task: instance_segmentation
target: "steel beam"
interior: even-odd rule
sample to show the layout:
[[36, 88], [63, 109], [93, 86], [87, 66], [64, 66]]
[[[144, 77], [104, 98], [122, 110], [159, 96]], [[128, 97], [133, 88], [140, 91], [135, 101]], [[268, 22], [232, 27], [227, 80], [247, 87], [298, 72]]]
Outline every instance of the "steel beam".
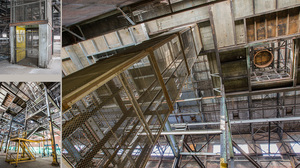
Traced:
[[[179, 151], [179, 149], [176, 143], [176, 140], [174, 135], [168, 135], [166, 136], [169, 141], [170, 145], [171, 148], [175, 157], [178, 157]], [[171, 125], [170, 127], [170, 123], [167, 119], [167, 122], [166, 122], [164, 130], [167, 132], [172, 132]]]
[[80, 36], [67, 28], [63, 27], [62, 28], [62, 29], [68, 32], [73, 35], [82, 40], [87, 40], [85, 38]]
[[294, 49], [293, 47], [294, 51], [293, 53], [294, 55], [294, 61], [293, 76], [294, 80], [293, 81], [293, 86], [295, 87], [297, 85], [298, 77], [298, 65], [299, 59], [300, 45], [300, 41], [299, 39], [295, 39], [294, 42]]
[[[203, 135], [210, 134], [221, 134], [221, 130], [217, 129], [217, 130], [210, 129], [212, 130], [203, 130], [187, 131], [175, 131], [169, 132], [170, 131], [163, 132], [162, 131], [160, 135], [162, 136], [163, 135], [201, 135], [205, 134]], [[139, 135], [147, 135], [144, 131], [143, 133], [139, 133]]]
[[[300, 120], [300, 117], [288, 117], [284, 118], [264, 118], [260, 119], [244, 120], [234, 120], [230, 121], [230, 124], [245, 124], [258, 123], [271, 122], [288, 121], [296, 121]], [[195, 126], [203, 126], [214, 125], [218, 125], [221, 123], [219, 122], [206, 122], [204, 123], [185, 123], [171, 124], [171, 127], [178, 127]]]
[[54, 131], [53, 127], [51, 114], [50, 110], [48, 96], [47, 89], [45, 86], [44, 91], [45, 89], [45, 95], [44, 95], [45, 97], [47, 109], [48, 120], [49, 122], [50, 135], [51, 139], [52, 153], [53, 160], [52, 163], [53, 166], [59, 166], [59, 164], [57, 160], [56, 144], [55, 142]]
[[[205, 168], [205, 166], [201, 160], [195, 155], [192, 155], [192, 156], [201, 168]], [[186, 142], [183, 142], [184, 147], [189, 151], [187, 152], [193, 152], [193, 151]]]
[[242, 155], [246, 157], [246, 159], [247, 159], [257, 168], [261, 168], [261, 166], [252, 158], [244, 151], [233, 141], [232, 140], [232, 145], [239, 151], [240, 151]]
[[227, 134], [226, 117], [226, 104], [225, 95], [224, 86], [225, 85], [221, 84], [221, 93], [222, 97], [220, 103], [220, 128], [221, 132], [220, 139], [220, 167], [227, 167], [228, 163], [227, 162]]
[[184, 155], [189, 156], [193, 155], [204, 156], [218, 156], [221, 154], [217, 153], [213, 153], [201, 152], [181, 152], [180, 155]]
[[7, 137], [5, 148], [4, 153], [5, 153], [9, 150], [7, 149], [8, 147], [10, 138], [10, 134], [12, 129], [13, 117], [11, 120], [9, 131]]
[[118, 9], [122, 14], [132, 25], [136, 25], [127, 15], [127, 13], [126, 15], [120, 7], [117, 7], [117, 11]]

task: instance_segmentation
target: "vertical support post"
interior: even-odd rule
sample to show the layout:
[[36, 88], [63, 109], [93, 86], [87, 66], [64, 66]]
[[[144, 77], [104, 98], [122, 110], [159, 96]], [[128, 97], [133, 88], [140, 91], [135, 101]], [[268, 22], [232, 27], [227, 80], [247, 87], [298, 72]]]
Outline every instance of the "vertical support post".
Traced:
[[[178, 157], [179, 155], [179, 151], [178, 147], [176, 143], [176, 140], [174, 135], [168, 135], [165, 137], [167, 137], [170, 143], [170, 146], [172, 150], [175, 157]], [[167, 131], [171, 131], [170, 132], [172, 131], [169, 121], [167, 121], [165, 125], [165, 128], [163, 128]]]
[[42, 68], [47, 68], [50, 56], [49, 55], [51, 52], [51, 50], [49, 50], [49, 46], [52, 44], [49, 44], [49, 39], [50, 34], [48, 26], [50, 25], [46, 24], [40, 24], [39, 27], [39, 53], [38, 62], [38, 66]]
[[271, 132], [271, 122], [269, 122], [268, 127], [268, 152], [270, 156], [270, 146], [271, 134], [270, 136]]
[[284, 63], [284, 68], [287, 73], [287, 67], [288, 53], [288, 48], [287, 44], [288, 46], [288, 42], [289, 41], [285, 40], [285, 55], [284, 60], [285, 58]]
[[153, 50], [151, 50], [150, 52], [149, 50], [150, 57], [149, 55], [149, 59], [152, 65], [159, 82], [160, 86], [161, 84], [162, 90], [163, 92], [166, 100], [169, 107], [169, 110], [172, 111], [174, 110], [171, 99], [170, 98], [166, 87], [162, 76], [160, 73], [160, 71], [157, 63], [155, 58]]
[[15, 27], [10, 27], [10, 36], [9, 34], [10, 38], [10, 52], [11, 58], [10, 62], [14, 64], [16, 63], [15, 47], [15, 39], [16, 41], [15, 37], [16, 31]]
[[226, 120], [225, 116], [226, 110], [225, 97], [224, 86], [225, 85], [221, 84], [221, 94], [222, 96], [220, 104], [220, 129], [222, 132], [220, 136], [220, 168], [226, 168], [228, 166], [227, 159], [227, 148], [226, 125]]
[[1, 152], [3, 144], [4, 140], [4, 137], [3, 136], [1, 143], [0, 150]]
[[18, 140], [18, 141], [18, 142], [17, 146], [18, 144], [17, 151], [16, 164], [17, 167], [19, 154], [20, 140]]
[[182, 135], [180, 141], [179, 142], [180, 150], [179, 148], [179, 153], [178, 157], [175, 157], [174, 160], [172, 167], [173, 168], [178, 168], [180, 165], [181, 160], [182, 156], [181, 157], [180, 152], [184, 151], [183, 150], [183, 143], [185, 136], [186, 135]]
[[11, 130], [12, 129], [13, 117], [11, 120], [9, 131], [7, 136], [6, 145], [4, 152], [6, 153], [8, 150], [7, 150], [9, 142]]
[[185, 51], [182, 38], [180, 33], [177, 34], [178, 36], [181, 48], [185, 62], [188, 74], [188, 76], [189, 76], [191, 72], [190, 72], [187, 59], [185, 52]]
[[293, 86], [295, 87], [297, 85], [298, 69], [299, 53], [300, 40], [299, 39], [295, 39], [294, 42], [293, 51], [294, 49], [293, 55], [294, 53], [294, 61], [293, 76], [294, 80], [293, 81]]
[[49, 122], [50, 134], [51, 138], [52, 154], [53, 158], [52, 165], [55, 166], [59, 166], [59, 164], [57, 160], [56, 146], [54, 134], [52, 119], [50, 111], [48, 96], [47, 89], [46, 87], [44, 88], [45, 92], [45, 97], [47, 109], [48, 120]]
[[277, 71], [280, 72], [278, 70], [280, 66], [280, 54], [281, 56], [280, 52], [281, 54], [280, 50], [280, 46], [281, 44], [279, 40], [278, 44], [278, 48], [277, 57]]
[[251, 91], [252, 91], [251, 80], [251, 65], [250, 50], [249, 52], [250, 48], [246, 48], [246, 52], [247, 62], [247, 66], [248, 80], [248, 90]]
[[151, 142], [153, 145], [155, 141], [151, 131], [147, 122], [143, 114], [143, 112], [140, 107], [139, 104], [135, 98], [135, 97], [131, 89], [130, 88], [129, 84], [125, 76], [121, 72], [120, 76], [118, 76], [121, 83], [125, 91], [128, 96], [129, 99], [133, 106], [133, 108], [136, 112], [139, 119], [144, 128], [145, 132], [146, 132], [150, 142]]
[[137, 41], [135, 37], [131, 27], [129, 27], [128, 30], [132, 39], [135, 45], [136, 43], [137, 45]]

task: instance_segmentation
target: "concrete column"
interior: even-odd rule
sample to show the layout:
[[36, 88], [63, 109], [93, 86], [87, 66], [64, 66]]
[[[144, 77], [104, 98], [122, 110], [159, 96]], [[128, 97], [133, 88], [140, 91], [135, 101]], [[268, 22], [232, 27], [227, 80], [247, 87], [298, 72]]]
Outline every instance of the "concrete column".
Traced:
[[49, 61], [51, 57], [51, 33], [50, 26], [47, 24], [40, 24], [39, 27], [39, 53], [38, 62], [38, 66], [42, 68], [47, 68]]
[[15, 52], [15, 32], [16, 34], [15, 29], [15, 27], [10, 27], [10, 36], [9, 34], [10, 38], [10, 50], [11, 60], [10, 58], [11, 63], [15, 64], [16, 63]]

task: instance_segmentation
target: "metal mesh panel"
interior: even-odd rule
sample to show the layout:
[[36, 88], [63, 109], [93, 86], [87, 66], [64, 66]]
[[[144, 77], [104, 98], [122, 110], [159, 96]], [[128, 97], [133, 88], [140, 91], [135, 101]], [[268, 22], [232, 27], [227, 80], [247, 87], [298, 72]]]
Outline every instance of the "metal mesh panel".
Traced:
[[12, 8], [11, 21], [13, 23], [29, 21], [42, 20], [46, 20], [45, 9], [46, 0], [37, 1], [35, 0], [13, 0], [11, 3]]
[[[174, 34], [168, 42], [162, 42], [158, 48], [143, 57], [130, 64], [127, 69], [122, 69], [121, 72], [114, 73], [115, 77], [98, 88], [74, 104], [68, 111], [63, 113], [63, 129], [62, 138], [66, 148], [65, 154], [67, 159], [70, 158], [71, 162], [77, 167], [142, 167], [151, 151], [160, 133], [163, 129], [168, 116], [170, 112], [170, 102], [166, 95], [170, 98], [173, 105], [179, 93], [188, 74], [188, 70], [186, 64], [180, 42], [179, 37]], [[71, 143], [78, 141], [70, 138], [78, 138], [78, 130], [83, 130], [80, 134], [87, 134], [79, 137], [89, 142], [83, 151], [70, 146]], [[193, 43], [186, 48], [196, 51], [195, 50]], [[189, 33], [187, 39], [193, 38], [191, 33]], [[195, 55], [189, 57], [192, 61]]]
[[182, 42], [183, 42], [183, 46], [189, 69], [191, 69], [196, 59], [196, 53], [192, 31], [190, 29], [181, 34]]
[[177, 97], [178, 93], [182, 86], [184, 80], [187, 75], [187, 70], [184, 59], [182, 51], [179, 45], [179, 40], [180, 39], [176, 38], [162, 46], [154, 51], [154, 54], [164, 81], [170, 97], [173, 102], [174, 102]]

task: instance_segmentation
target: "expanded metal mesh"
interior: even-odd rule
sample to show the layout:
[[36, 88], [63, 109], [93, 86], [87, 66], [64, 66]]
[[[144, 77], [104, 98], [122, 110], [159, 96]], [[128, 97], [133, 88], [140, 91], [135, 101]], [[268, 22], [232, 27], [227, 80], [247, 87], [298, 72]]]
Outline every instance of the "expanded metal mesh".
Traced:
[[[155, 143], [167, 120], [170, 110], [163, 88], [166, 87], [167, 93], [173, 105], [188, 75], [188, 71], [181, 46], [180, 41], [178, 36], [175, 37], [154, 50], [154, 55], [149, 54], [134, 63], [115, 77], [86, 96], [74, 104], [70, 110], [63, 113], [63, 130], [62, 135], [64, 150], [63, 155], [76, 167], [143, 167], [145, 162], [150, 154]], [[187, 35], [187, 42], [193, 43], [187, 46], [186, 50], [189, 55], [190, 65], [195, 58], [195, 50], [191, 31]], [[157, 63], [159, 69], [155, 69]]]
[[47, 0], [42, 0], [38, 1], [34, 0], [12, 0], [11, 3], [11, 12], [12, 10], [11, 17], [11, 23], [23, 22], [28, 21], [42, 20], [46, 20], [47, 19], [46, 14], [46, 5]]

